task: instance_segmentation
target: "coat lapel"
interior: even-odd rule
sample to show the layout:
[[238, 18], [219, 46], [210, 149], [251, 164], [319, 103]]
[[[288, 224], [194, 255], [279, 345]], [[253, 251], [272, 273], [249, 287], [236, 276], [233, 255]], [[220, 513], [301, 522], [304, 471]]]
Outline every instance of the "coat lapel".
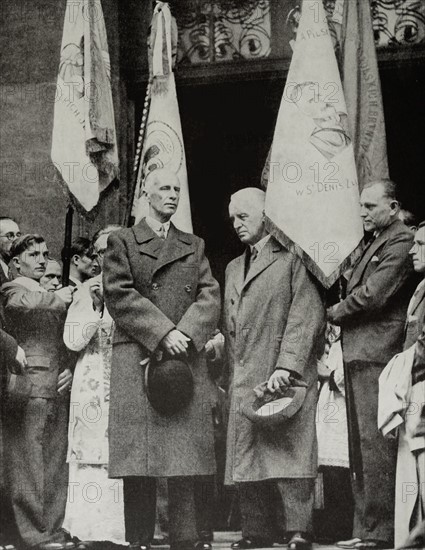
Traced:
[[271, 265], [277, 258], [275, 253], [281, 250], [280, 245], [271, 237], [264, 247], [256, 261], [252, 263], [249, 269], [247, 276], [243, 282], [242, 290], [254, 279], [261, 273]]
[[191, 236], [178, 230], [172, 223], [170, 227], [167, 238], [164, 242], [158, 237], [161, 246], [158, 259], [155, 265], [153, 273], [155, 273], [163, 267], [180, 259], [188, 255], [195, 253], [195, 247], [194, 242]]
[[398, 222], [394, 222], [379, 234], [377, 238], [372, 242], [370, 246], [366, 248], [358, 263], [354, 268], [351, 276], [347, 286], [347, 291], [350, 292], [354, 287], [358, 285], [362, 278], [364, 272], [369, 262], [376, 252], [388, 238], [389, 233], [393, 230], [393, 225]]
[[416, 311], [423, 301], [425, 297], [425, 284], [423, 284], [421, 288], [419, 290], [416, 296], [414, 296], [414, 300], [411, 311], [408, 313], [411, 315], [416, 312]]
[[139, 251], [157, 260], [164, 243], [148, 225], [143, 218], [139, 223], [132, 228], [136, 241], [139, 245]]
[[236, 258], [233, 269], [234, 269], [234, 277], [232, 277], [234, 287], [238, 296], [240, 296], [244, 285], [244, 269], [246, 258], [246, 250], [243, 255], [237, 258]]

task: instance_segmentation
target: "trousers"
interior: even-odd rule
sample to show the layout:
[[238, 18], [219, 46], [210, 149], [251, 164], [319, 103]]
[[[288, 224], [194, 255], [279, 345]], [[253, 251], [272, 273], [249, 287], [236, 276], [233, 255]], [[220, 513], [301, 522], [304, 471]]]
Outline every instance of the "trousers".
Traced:
[[14, 517], [20, 538], [27, 546], [64, 539], [61, 530], [66, 505], [68, 478], [68, 466], [66, 462], [69, 403], [67, 399], [58, 397], [54, 399], [30, 398], [26, 403], [7, 410], [4, 423], [4, 435], [6, 443], [5, 455], [7, 479]]
[[[312, 523], [314, 499], [314, 479], [310, 478], [302, 479], [294, 479], [279, 479], [262, 482], [248, 482], [238, 484], [242, 532], [242, 537], [267, 539], [272, 542], [276, 540], [277, 532], [283, 533], [300, 531], [308, 533], [312, 533]], [[285, 524], [276, 526], [276, 488], [278, 495], [278, 501], [283, 510], [283, 519], [277, 518]]]
[[397, 452], [397, 441], [384, 438], [377, 428], [379, 377], [386, 364], [361, 361], [354, 361], [344, 364], [346, 391], [350, 461], [351, 468], [354, 505], [353, 537], [393, 543], [394, 534], [395, 485]]
[[[137, 542], [144, 545], [149, 544], [153, 538], [155, 529], [156, 503], [156, 478], [148, 477], [125, 477], [124, 482], [124, 507], [126, 538], [127, 542], [132, 543]], [[168, 493], [169, 537], [171, 547], [194, 544], [197, 539], [195, 496], [195, 480], [191, 477], [174, 477], [167, 479]]]

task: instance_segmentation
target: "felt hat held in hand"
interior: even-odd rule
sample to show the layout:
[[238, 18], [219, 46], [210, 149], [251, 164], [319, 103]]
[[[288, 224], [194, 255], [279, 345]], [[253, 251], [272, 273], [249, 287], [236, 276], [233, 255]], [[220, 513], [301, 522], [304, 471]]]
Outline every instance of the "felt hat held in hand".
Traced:
[[184, 360], [166, 357], [159, 360], [152, 358], [147, 365], [145, 372], [145, 386], [150, 404], [159, 413], [165, 416], [170, 416], [180, 411], [186, 407], [192, 399], [193, 391], [193, 376], [192, 371], [188, 363]]
[[303, 404], [306, 395], [307, 385], [304, 381], [298, 380], [291, 378], [292, 385], [288, 387], [271, 392], [267, 388], [267, 381], [261, 384], [249, 392], [242, 401], [242, 413], [250, 420], [255, 423], [265, 427], [269, 427], [283, 423], [292, 417], [299, 411]]

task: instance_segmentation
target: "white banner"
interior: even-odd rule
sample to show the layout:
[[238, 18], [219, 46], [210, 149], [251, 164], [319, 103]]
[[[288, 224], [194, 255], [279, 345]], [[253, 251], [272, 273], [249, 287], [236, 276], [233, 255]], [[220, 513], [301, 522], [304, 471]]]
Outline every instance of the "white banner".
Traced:
[[100, 193], [118, 176], [118, 160], [114, 114], [110, 78], [110, 64], [105, 25], [100, 0], [68, 0], [66, 7], [54, 115], [51, 157], [68, 189], [85, 211], [90, 212], [98, 202]]
[[171, 41], [172, 32], [171, 27], [172, 20], [168, 4], [158, 1], [153, 17], [152, 28], [155, 32], [152, 46], [153, 54], [153, 78], [149, 111], [147, 115], [146, 125], [137, 176], [137, 181], [132, 209], [132, 214], [136, 223], [149, 213], [149, 206], [142, 192], [145, 180], [148, 173], [158, 168], [166, 168], [177, 174], [181, 185], [179, 205], [172, 219], [173, 223], [180, 229], [187, 232], [193, 232], [192, 224], [185, 152], [174, 75], [171, 68], [171, 55], [172, 50]]
[[271, 151], [266, 198], [266, 213], [269, 231], [279, 240], [296, 251], [310, 270], [325, 287], [330, 287], [338, 278], [352, 252], [356, 249], [363, 235], [359, 206], [359, 194], [352, 140], [349, 135], [347, 111], [335, 54], [324, 8], [321, 0], [304, 0], [291, 64], [279, 112]]

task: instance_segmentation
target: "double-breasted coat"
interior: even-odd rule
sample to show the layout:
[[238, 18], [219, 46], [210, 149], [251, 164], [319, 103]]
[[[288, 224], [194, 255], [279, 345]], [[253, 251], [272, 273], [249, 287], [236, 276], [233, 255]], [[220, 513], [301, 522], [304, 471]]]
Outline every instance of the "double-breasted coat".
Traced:
[[[281, 246], [274, 238], [270, 237], [257, 259], [252, 265], [244, 281], [245, 254], [232, 261], [227, 267], [224, 310], [225, 337], [230, 371], [230, 410], [227, 442], [226, 483], [257, 481], [275, 478], [315, 478], [317, 465], [317, 448], [315, 422], [317, 394], [317, 358], [324, 346], [325, 313], [322, 300], [316, 287], [299, 258]], [[241, 401], [255, 386], [267, 380], [277, 367], [288, 370], [308, 383], [308, 389], [305, 401], [300, 411], [284, 424], [269, 429], [259, 428], [240, 413]]]
[[[212, 414], [214, 388], [207, 371], [203, 348], [216, 329], [220, 312], [219, 285], [213, 277], [204, 252], [204, 242], [199, 237], [179, 231], [172, 223], [166, 241], [158, 237], [144, 220], [132, 228], [112, 233], [109, 237], [104, 263], [104, 294], [107, 307], [116, 324], [113, 341], [109, 430], [109, 477], [144, 476], [159, 477], [209, 475], [215, 473]], [[175, 327], [191, 339], [195, 353], [192, 362], [194, 381], [194, 395], [188, 407], [170, 417], [163, 417], [151, 407], [147, 397], [144, 382], [144, 367], [140, 364], [154, 352], [167, 333]]]

